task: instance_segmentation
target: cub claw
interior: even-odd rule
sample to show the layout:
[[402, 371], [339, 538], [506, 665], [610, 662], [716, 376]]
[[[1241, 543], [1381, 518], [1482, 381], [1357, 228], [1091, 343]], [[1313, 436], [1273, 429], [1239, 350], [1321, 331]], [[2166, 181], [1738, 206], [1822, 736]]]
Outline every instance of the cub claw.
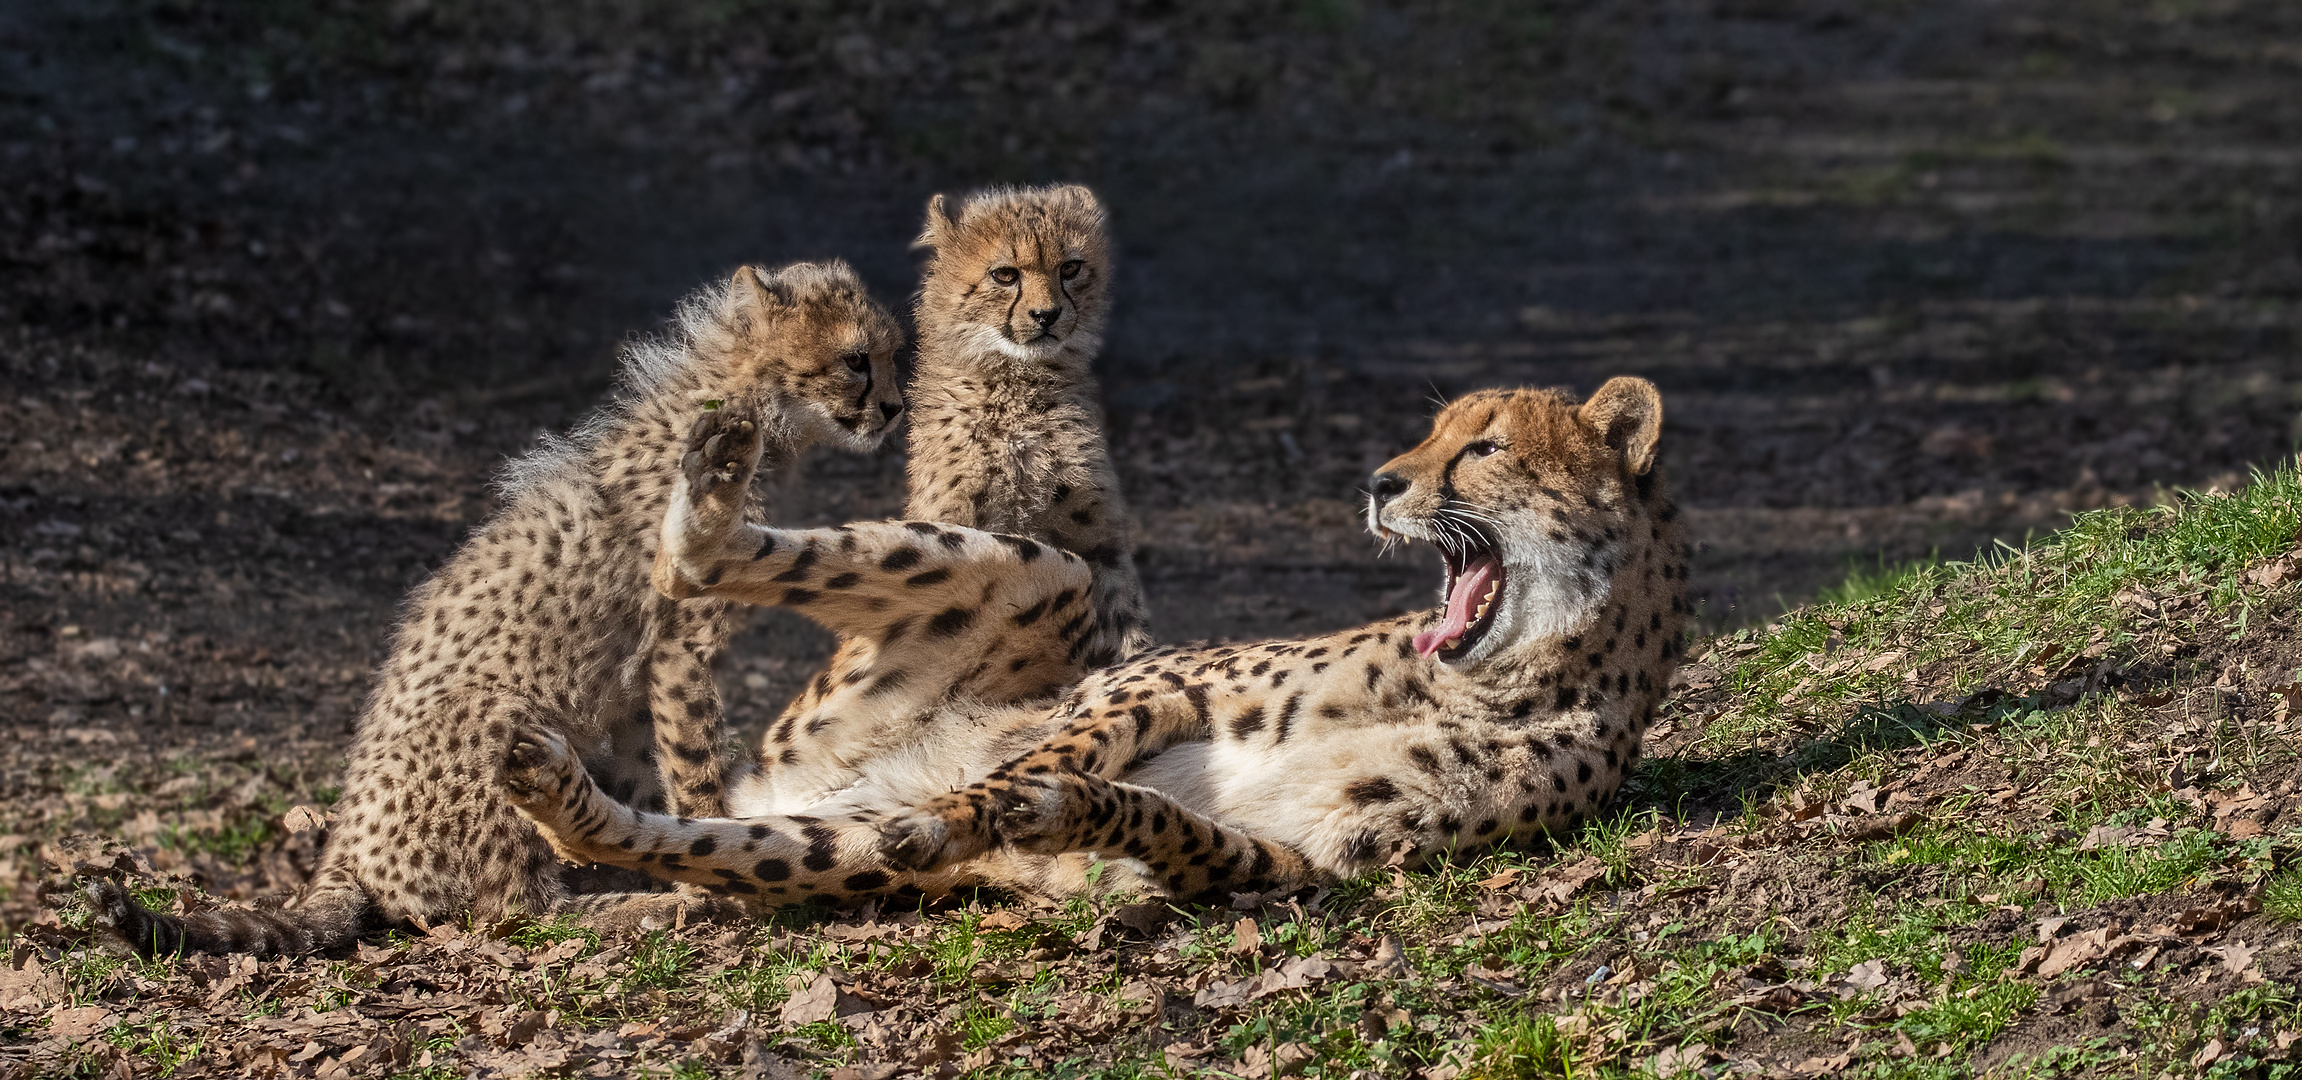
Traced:
[[553, 775], [564, 753], [564, 747], [555, 735], [538, 730], [516, 732], [506, 752], [503, 764], [501, 783], [509, 794], [522, 801], [532, 801], [563, 786], [564, 777]]
[[879, 839], [877, 853], [883, 861], [897, 868], [916, 871], [929, 871], [939, 865], [948, 835], [943, 823], [932, 814], [914, 813], [886, 821], [878, 827]]
[[689, 435], [689, 449], [682, 457], [681, 465], [691, 490], [698, 495], [707, 494], [719, 486], [748, 480], [748, 473], [759, 452], [759, 425], [745, 413], [746, 406], [731, 406], [706, 411], [697, 417]]

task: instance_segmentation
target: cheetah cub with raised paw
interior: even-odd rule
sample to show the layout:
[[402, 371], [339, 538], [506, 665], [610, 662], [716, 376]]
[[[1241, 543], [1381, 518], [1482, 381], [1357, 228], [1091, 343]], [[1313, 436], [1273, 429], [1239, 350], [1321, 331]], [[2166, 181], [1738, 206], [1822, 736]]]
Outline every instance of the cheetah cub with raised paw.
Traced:
[[[987, 882], [1061, 894], [1090, 887], [1083, 856], [1116, 862], [1119, 879], [1171, 896], [1218, 903], [1234, 893], [1278, 891], [1538, 832], [1576, 827], [1626, 779], [1681, 653], [1687, 550], [1657, 467], [1663, 404], [1651, 383], [1622, 377], [1579, 403], [1545, 390], [1480, 391], [1447, 406], [1426, 441], [1372, 477], [1369, 529], [1433, 542], [1446, 563], [1440, 608], [1298, 641], [1159, 649], [1089, 675], [1059, 703], [992, 708], [940, 699], [930, 676], [998, 663], [1016, 643], [999, 637], [915, 633], [930, 607], [944, 626], [979, 627], [1016, 607], [1029, 616], [1087, 584], [1083, 568], [1070, 560], [1020, 559], [995, 537], [949, 527], [885, 525], [803, 534], [761, 529], [665, 535], [664, 557], [716, 594], [806, 610], [846, 634], [875, 636], [908, 701], [922, 705], [910, 741], [863, 763], [852, 787], [796, 811], [754, 812], [741, 797], [730, 800], [739, 820], [680, 820], [609, 801], [553, 735], [517, 738], [504, 775], [515, 806], [545, 829], [564, 856], [625, 866], [764, 902]], [[903, 575], [882, 569], [890, 559], [955, 591], [921, 603]], [[815, 583], [781, 596], [773, 585], [796, 567]], [[831, 596], [827, 574], [840, 579], [837, 618], [819, 607]]]
[[[1133, 563], [1134, 529], [1108, 450], [1093, 371], [1110, 305], [1111, 249], [1103, 210], [1088, 188], [1065, 185], [1034, 188], [996, 188], [970, 195], [952, 212], [941, 194], [931, 199], [918, 245], [933, 250], [916, 308], [918, 363], [910, 388], [907, 517], [1029, 537], [1082, 557], [1094, 571], [1087, 604], [1057, 666], [1032, 665], [1047, 681], [1019, 687], [1013, 672], [984, 672], [949, 689], [981, 701], [1011, 701], [1057, 693], [1086, 672], [1136, 654], [1148, 646], [1142, 592]], [[776, 789], [783, 804], [799, 805], [851, 782], [858, 761], [889, 741], [907, 739], [911, 718], [885, 696], [883, 685], [860, 677], [880, 663], [876, 644], [852, 637], [764, 735], [757, 784]], [[983, 696], [995, 680], [1000, 696]]]
[[[893, 360], [902, 332], [846, 265], [834, 262], [761, 272], [749, 267], [684, 301], [668, 336], [628, 348], [618, 397], [565, 438], [553, 438], [503, 471], [503, 507], [411, 596], [350, 751], [339, 814], [315, 879], [282, 909], [221, 908], [181, 918], [147, 911], [109, 880], [90, 884], [99, 919], [145, 954], [232, 951], [298, 953], [335, 948], [372, 929], [520, 912], [584, 911], [607, 923], [660, 918], [695, 898], [660, 894], [569, 896], [549, 845], [503, 801], [496, 776], [514, 730], [549, 730], [564, 739], [614, 800], [693, 816], [722, 813], [721, 715], [708, 663], [730, 635], [727, 601], [673, 602], [648, 578], [664, 517], [683, 465], [693, 416], [742, 412], [748, 449], [767, 476], [785, 477], [815, 443], [873, 450], [902, 412]], [[755, 501], [748, 488], [725, 495], [738, 514]]]

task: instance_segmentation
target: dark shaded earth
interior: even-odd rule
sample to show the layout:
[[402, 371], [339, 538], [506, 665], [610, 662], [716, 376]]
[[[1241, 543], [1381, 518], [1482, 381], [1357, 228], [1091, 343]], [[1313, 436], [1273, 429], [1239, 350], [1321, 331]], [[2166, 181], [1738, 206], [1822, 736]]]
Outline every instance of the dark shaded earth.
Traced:
[[[1422, 435], [1435, 399], [1496, 383], [1592, 387], [1620, 372], [1654, 378], [1670, 405], [1665, 462], [1702, 541], [1694, 576], [1712, 626], [1762, 619], [1867, 565], [1970, 552], [2056, 525], [2069, 511], [2233, 482], [2292, 447], [2302, 398], [2302, 13], [2284, 4], [1640, 2], [1531, 6], [1507, 18], [1472, 4], [1007, 5], [995, 13], [657, 5], [30, 3], [0, 3], [0, 791], [0, 918], [27, 916], [33, 845], [72, 828], [116, 831], [234, 896], [293, 886], [300, 854], [274, 824], [287, 805], [324, 797], [397, 601], [488, 509], [493, 466], [599, 400], [621, 338], [648, 329], [683, 291], [740, 261], [845, 256], [892, 302], [913, 287], [907, 245], [927, 194], [1001, 181], [1085, 180], [1107, 198], [1122, 253], [1121, 309], [1104, 366], [1114, 445], [1148, 539], [1141, 563], [1164, 636], [1253, 636], [1327, 629], [1427, 602], [1438, 576], [1418, 551], [1379, 559], [1354, 510], [1363, 476]], [[753, 733], [828, 650], [812, 626], [763, 616], [723, 664], [732, 719]], [[901, 458], [818, 458], [790, 516], [802, 524], [889, 513], [900, 503]]]

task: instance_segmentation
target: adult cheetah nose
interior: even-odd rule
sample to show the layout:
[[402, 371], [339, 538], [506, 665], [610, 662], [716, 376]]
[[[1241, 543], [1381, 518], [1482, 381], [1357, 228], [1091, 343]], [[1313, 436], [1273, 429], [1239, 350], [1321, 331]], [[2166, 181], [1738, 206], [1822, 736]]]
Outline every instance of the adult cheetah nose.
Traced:
[[1411, 487], [1411, 481], [1400, 474], [1389, 472], [1375, 473], [1371, 481], [1371, 492], [1378, 506], [1382, 505], [1404, 493]]
[[1062, 313], [1062, 308], [1058, 306], [1027, 311], [1029, 316], [1034, 320], [1042, 331], [1049, 330]]
[[892, 421], [905, 407], [900, 403], [884, 402], [879, 406], [885, 420]]

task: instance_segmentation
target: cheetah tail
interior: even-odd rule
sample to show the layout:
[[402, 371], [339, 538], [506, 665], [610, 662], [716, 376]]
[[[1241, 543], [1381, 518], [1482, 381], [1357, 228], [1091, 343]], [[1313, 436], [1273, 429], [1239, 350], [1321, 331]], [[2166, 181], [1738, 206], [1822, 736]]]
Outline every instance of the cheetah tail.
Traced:
[[328, 951], [352, 943], [367, 926], [368, 898], [359, 890], [333, 889], [309, 894], [294, 908], [277, 910], [232, 906], [179, 916], [149, 910], [115, 880], [97, 879], [83, 885], [97, 922], [148, 959], [192, 952], [291, 955]]

